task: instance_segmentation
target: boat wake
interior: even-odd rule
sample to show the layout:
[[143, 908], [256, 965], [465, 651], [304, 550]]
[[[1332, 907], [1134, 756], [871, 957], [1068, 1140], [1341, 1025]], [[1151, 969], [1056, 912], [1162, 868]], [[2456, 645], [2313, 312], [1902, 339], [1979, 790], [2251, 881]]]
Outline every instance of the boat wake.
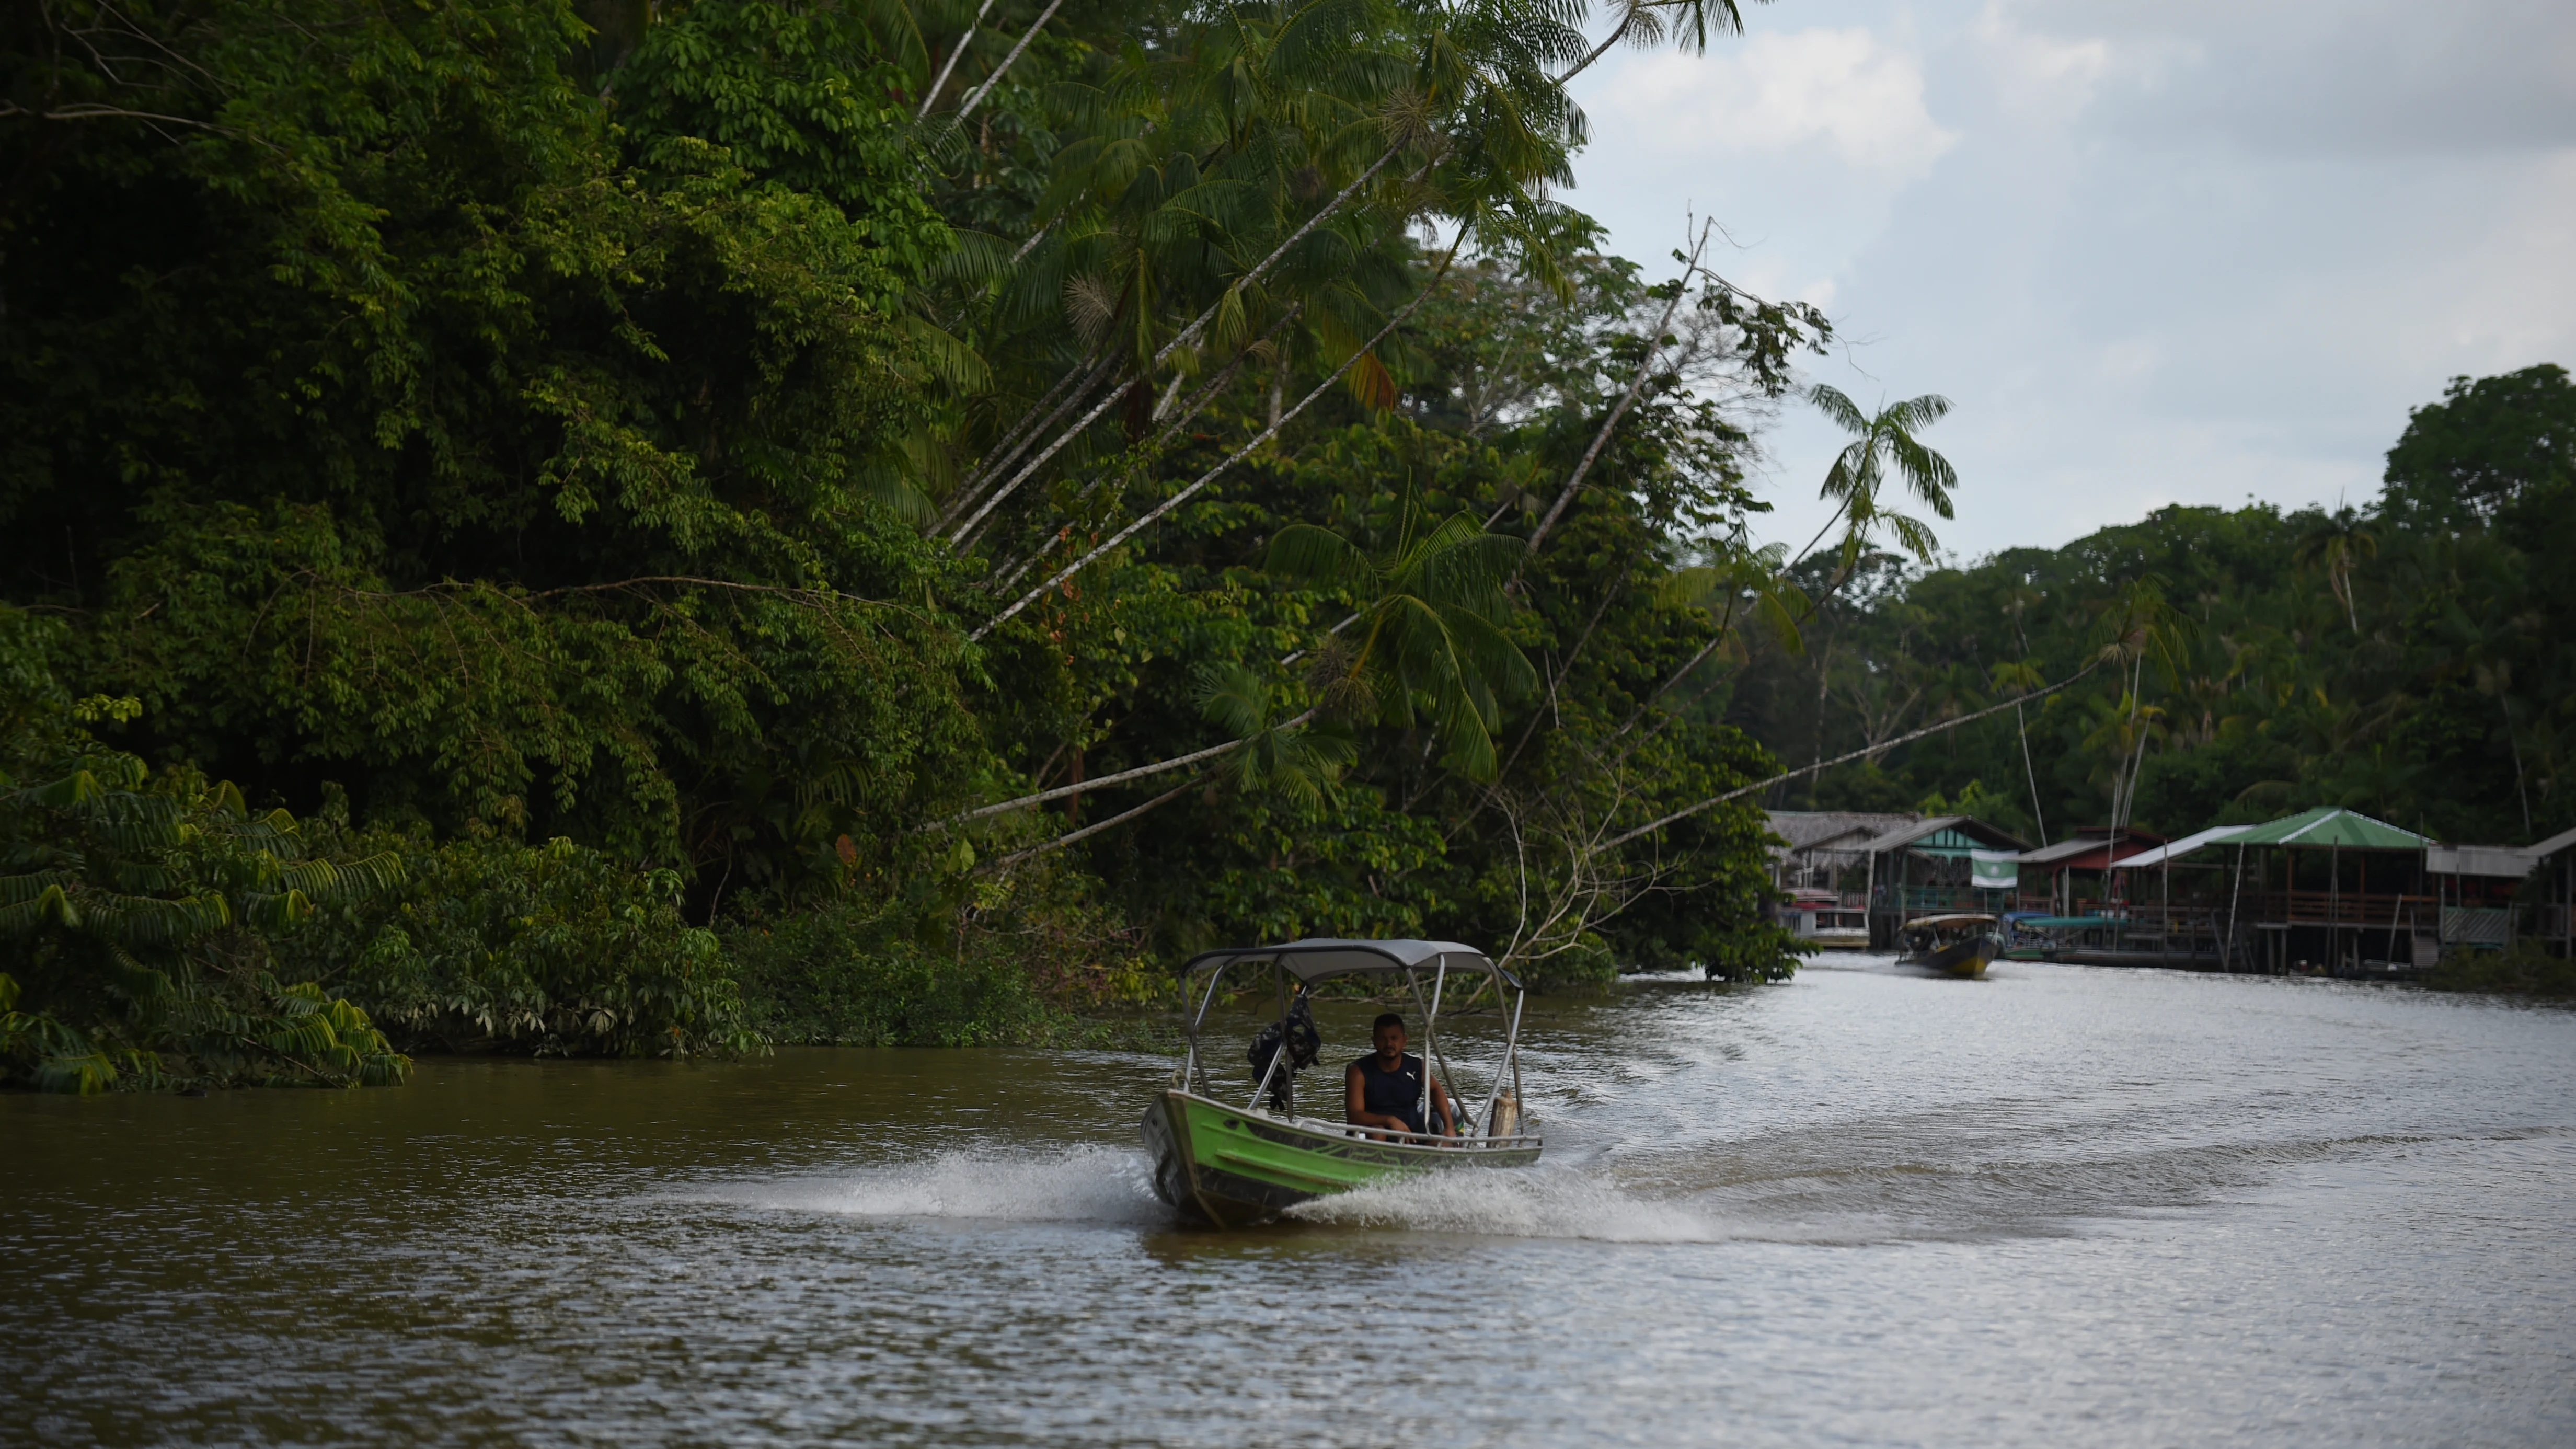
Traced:
[[1477, 1235], [1647, 1243], [1715, 1242], [1746, 1236], [1684, 1201], [1661, 1201], [1639, 1197], [1606, 1178], [1589, 1172], [1455, 1170], [1372, 1185], [1298, 1205], [1289, 1216], [1308, 1223]]
[[823, 1178], [793, 1179], [746, 1186], [723, 1194], [727, 1199], [755, 1207], [873, 1217], [1050, 1222], [1090, 1222], [1147, 1225], [1166, 1220], [1169, 1212], [1151, 1195], [1148, 1162], [1137, 1152], [1099, 1145], [1075, 1145], [1049, 1151], [960, 1151]]
[[[1149, 1161], [1134, 1151], [1099, 1145], [1078, 1145], [1052, 1150], [984, 1150], [952, 1153], [822, 1177], [775, 1179], [720, 1189], [714, 1196], [731, 1204], [763, 1210], [890, 1218], [1169, 1227], [1175, 1215], [1151, 1194]], [[1781, 1224], [1752, 1229], [1688, 1200], [1661, 1200], [1640, 1196], [1593, 1169], [1541, 1169], [1441, 1172], [1365, 1187], [1301, 1205], [1287, 1214], [1290, 1222], [1361, 1229], [1644, 1243], [1710, 1242], [1780, 1238]]]
[[1750, 1211], [1723, 1192], [1660, 1194], [1619, 1178], [1594, 1164], [1566, 1164], [1511, 1171], [1458, 1170], [1376, 1184], [1302, 1204], [1290, 1210], [1290, 1218], [1306, 1223], [1482, 1236], [1648, 1244], [1756, 1242], [1825, 1245], [1872, 1243], [1910, 1236], [1906, 1224], [1868, 1209], [1806, 1213], [1794, 1218]]

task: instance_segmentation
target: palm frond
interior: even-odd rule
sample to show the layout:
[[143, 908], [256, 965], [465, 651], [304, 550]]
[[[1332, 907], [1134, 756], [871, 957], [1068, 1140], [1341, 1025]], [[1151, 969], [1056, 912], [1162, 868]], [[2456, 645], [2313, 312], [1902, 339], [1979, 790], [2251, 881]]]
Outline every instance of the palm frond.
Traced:
[[1285, 579], [1325, 587], [1357, 586], [1372, 578], [1375, 572], [1367, 555], [1332, 530], [1302, 523], [1285, 526], [1271, 539], [1264, 570]]
[[1807, 400], [1837, 427], [1856, 437], [1865, 437], [1871, 430], [1871, 420], [1848, 396], [1830, 385], [1819, 383], [1810, 388]]

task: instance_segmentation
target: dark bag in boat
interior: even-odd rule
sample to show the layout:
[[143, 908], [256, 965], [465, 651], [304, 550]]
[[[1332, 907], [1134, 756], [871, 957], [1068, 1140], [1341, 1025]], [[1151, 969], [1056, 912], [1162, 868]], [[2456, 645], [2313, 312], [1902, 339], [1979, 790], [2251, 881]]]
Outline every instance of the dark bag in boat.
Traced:
[[[1309, 998], [1301, 990], [1292, 1003], [1285, 1020], [1268, 1023], [1256, 1035], [1247, 1054], [1257, 1083], [1269, 1079], [1268, 1095], [1273, 1108], [1284, 1116], [1292, 1112], [1292, 1087], [1294, 1073], [1314, 1064], [1320, 1052], [1320, 1035], [1313, 1022]], [[1271, 1070], [1274, 1056], [1279, 1052], [1283, 1036], [1287, 1044], [1287, 1060], [1283, 1069], [1274, 1076]]]

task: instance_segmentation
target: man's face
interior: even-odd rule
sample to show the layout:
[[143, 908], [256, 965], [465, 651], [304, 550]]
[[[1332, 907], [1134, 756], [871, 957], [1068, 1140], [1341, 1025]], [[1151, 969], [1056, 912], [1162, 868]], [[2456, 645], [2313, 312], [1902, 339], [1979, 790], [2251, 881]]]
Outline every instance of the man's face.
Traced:
[[1407, 1040], [1405, 1028], [1400, 1025], [1389, 1025], [1376, 1028], [1373, 1033], [1373, 1042], [1380, 1057], [1393, 1057], [1401, 1055]]

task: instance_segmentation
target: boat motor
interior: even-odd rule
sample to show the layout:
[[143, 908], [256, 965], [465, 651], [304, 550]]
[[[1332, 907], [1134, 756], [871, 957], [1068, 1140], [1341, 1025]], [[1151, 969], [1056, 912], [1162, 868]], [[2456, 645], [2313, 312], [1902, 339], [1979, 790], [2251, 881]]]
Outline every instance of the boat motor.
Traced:
[[[1301, 988], [1283, 1019], [1266, 1024], [1254, 1038], [1248, 1053], [1257, 1085], [1268, 1081], [1268, 1097], [1273, 1110], [1284, 1116], [1293, 1116], [1293, 1074], [1315, 1063], [1320, 1053], [1321, 1037], [1313, 1021], [1309, 996]], [[1288, 1058], [1279, 1072], [1272, 1072], [1274, 1058], [1279, 1052], [1284, 1038]]]

